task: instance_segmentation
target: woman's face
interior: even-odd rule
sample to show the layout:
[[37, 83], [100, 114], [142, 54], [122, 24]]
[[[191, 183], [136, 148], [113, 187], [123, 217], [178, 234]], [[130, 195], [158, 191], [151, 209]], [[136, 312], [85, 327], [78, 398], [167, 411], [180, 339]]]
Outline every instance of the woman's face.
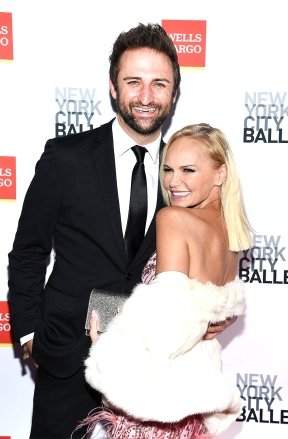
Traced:
[[209, 156], [207, 152], [207, 147], [202, 141], [185, 136], [175, 140], [170, 146], [167, 152], [163, 170], [164, 170], [163, 184], [168, 193], [171, 204], [175, 206], [202, 208], [216, 199], [220, 199], [220, 192], [219, 187], [223, 181], [223, 166], [219, 169], [215, 169], [215, 164]]

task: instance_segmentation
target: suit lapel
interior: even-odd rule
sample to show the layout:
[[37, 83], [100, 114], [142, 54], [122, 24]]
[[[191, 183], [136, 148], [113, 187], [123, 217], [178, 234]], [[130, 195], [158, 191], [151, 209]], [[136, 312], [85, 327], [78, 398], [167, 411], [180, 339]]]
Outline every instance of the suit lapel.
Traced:
[[93, 153], [96, 169], [96, 173], [103, 197], [103, 209], [106, 209], [108, 221], [110, 222], [111, 228], [115, 236], [116, 242], [122, 257], [125, 261], [126, 255], [122, 231], [119, 201], [118, 197], [116, 173], [114, 153], [112, 131], [112, 120], [109, 123], [104, 125], [99, 128], [99, 134], [96, 147], [93, 151]]

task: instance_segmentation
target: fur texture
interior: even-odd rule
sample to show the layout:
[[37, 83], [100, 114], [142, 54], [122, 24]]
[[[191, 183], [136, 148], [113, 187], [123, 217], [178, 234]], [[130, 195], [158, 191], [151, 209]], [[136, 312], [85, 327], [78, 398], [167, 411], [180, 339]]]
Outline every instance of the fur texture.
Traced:
[[209, 322], [213, 323], [235, 315], [239, 316], [244, 310], [244, 284], [238, 278], [224, 286], [219, 287], [209, 283], [205, 284], [170, 271], [169, 276], [157, 278], [150, 284], [140, 284], [134, 288], [133, 294], [126, 302], [122, 311], [111, 323], [106, 333], [102, 334], [92, 346], [88, 357], [85, 362], [85, 374], [87, 382], [93, 387], [100, 391], [111, 405], [138, 419], [165, 422], [176, 422], [192, 414], [202, 414], [210, 434], [220, 434], [239, 414], [241, 402], [238, 390], [232, 386], [221, 372], [221, 346], [217, 340], [203, 341], [202, 338], [206, 331]]

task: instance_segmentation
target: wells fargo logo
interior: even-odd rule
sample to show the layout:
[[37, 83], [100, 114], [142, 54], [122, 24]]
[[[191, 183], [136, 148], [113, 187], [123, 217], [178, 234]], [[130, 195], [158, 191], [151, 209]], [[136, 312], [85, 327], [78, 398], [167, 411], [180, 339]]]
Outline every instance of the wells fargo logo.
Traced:
[[0, 301], [0, 346], [12, 345], [12, 337], [10, 321], [10, 313], [9, 306], [7, 301]]
[[206, 21], [202, 20], [162, 20], [162, 25], [172, 40], [177, 51], [179, 63], [181, 67], [205, 67], [206, 49]]
[[6, 12], [0, 12], [0, 60], [4, 60], [9, 61], [13, 60], [13, 42], [12, 19], [12, 13]]
[[16, 157], [0, 156], [0, 199], [7, 199], [16, 200]]

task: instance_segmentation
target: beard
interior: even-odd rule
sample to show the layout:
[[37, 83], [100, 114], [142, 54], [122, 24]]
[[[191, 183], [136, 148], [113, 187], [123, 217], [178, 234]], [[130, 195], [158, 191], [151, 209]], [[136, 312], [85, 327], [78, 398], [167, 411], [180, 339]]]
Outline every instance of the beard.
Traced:
[[[172, 99], [165, 107], [158, 105], [153, 105], [153, 108], [157, 110], [157, 114], [154, 118], [149, 120], [138, 118], [133, 115], [133, 106], [143, 106], [139, 103], [134, 103], [127, 106], [121, 104], [121, 100], [118, 92], [116, 100], [117, 108], [119, 114], [127, 125], [136, 132], [141, 135], [148, 135], [152, 134], [162, 127], [163, 124], [169, 115], [171, 111], [173, 103]], [[148, 105], [146, 109], [149, 109]]]

